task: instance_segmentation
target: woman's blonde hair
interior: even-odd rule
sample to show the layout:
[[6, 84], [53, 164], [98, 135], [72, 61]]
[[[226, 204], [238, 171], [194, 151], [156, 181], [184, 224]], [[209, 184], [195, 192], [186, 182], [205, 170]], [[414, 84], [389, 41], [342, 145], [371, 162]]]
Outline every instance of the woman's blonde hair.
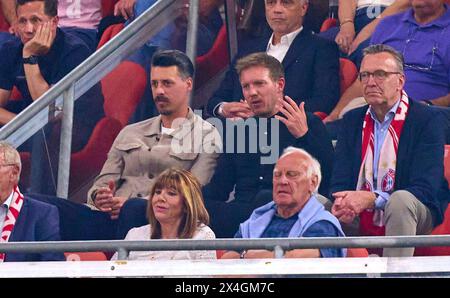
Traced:
[[147, 210], [147, 214], [151, 228], [151, 239], [161, 239], [161, 227], [155, 216], [152, 205], [152, 199], [157, 189], [172, 189], [176, 190], [183, 200], [184, 206], [184, 213], [178, 231], [178, 238], [183, 239], [187, 239], [192, 238], [199, 225], [202, 224], [209, 225], [209, 215], [205, 207], [201, 190], [201, 186], [197, 179], [188, 171], [181, 169], [170, 168], [161, 173], [156, 179], [155, 183], [151, 189], [149, 198], [149, 202]]

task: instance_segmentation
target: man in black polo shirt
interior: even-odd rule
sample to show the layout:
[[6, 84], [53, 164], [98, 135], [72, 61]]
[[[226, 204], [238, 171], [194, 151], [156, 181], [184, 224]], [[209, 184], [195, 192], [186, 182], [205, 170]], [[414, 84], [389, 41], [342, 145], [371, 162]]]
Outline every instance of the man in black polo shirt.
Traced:
[[[24, 109], [43, 94], [89, 56], [89, 51], [86, 45], [76, 37], [65, 33], [57, 27], [58, 23], [57, 10], [57, 0], [18, 0], [16, 9], [17, 15], [17, 30], [20, 38], [6, 43], [0, 49], [0, 125], [4, 125], [11, 120]], [[75, 106], [73, 140], [72, 149], [75, 151], [79, 150], [85, 145], [94, 126], [103, 115], [103, 100], [99, 86], [95, 86], [76, 102]], [[21, 100], [10, 100], [11, 91], [14, 86], [19, 90], [22, 96]]]

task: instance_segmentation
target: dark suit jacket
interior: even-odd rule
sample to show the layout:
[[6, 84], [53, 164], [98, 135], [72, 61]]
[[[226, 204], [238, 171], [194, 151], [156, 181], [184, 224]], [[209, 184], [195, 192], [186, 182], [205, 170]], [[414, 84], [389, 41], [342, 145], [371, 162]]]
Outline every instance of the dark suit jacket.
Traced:
[[[9, 242], [15, 242], [22, 241], [26, 242], [37, 241], [60, 241], [59, 224], [59, 214], [57, 208], [51, 205], [37, 201], [25, 196], [24, 203], [9, 240]], [[64, 253], [59, 253], [47, 252], [45, 253], [6, 253], [5, 261], [11, 262], [28, 261], [26, 262], [41, 261], [56, 261], [65, 260]]]
[[[235, 202], [250, 203], [254, 203], [255, 196], [262, 190], [272, 191], [272, 179], [274, 164], [261, 164], [261, 156], [270, 156], [270, 153], [265, 154], [261, 153], [261, 145], [266, 144], [258, 139], [257, 153], [249, 153], [248, 149], [244, 153], [223, 153], [219, 158], [215, 172], [209, 184], [203, 188], [205, 200], [211, 200], [226, 201], [235, 186]], [[307, 112], [307, 118], [309, 130], [303, 137], [296, 139], [291, 134], [283, 123], [279, 121], [279, 131], [272, 132], [269, 124], [266, 130], [264, 125], [260, 125], [260, 118], [249, 118], [256, 119], [258, 127], [258, 132], [252, 135], [263, 136], [267, 132], [269, 145], [272, 141], [279, 142], [279, 150], [275, 154], [281, 155], [284, 149], [289, 146], [294, 146], [306, 150], [320, 162], [322, 170], [322, 183], [318, 191], [326, 195], [328, 193], [333, 159], [333, 149], [331, 141], [321, 120], [316, 116]], [[226, 152], [229, 152], [229, 147], [225, 138], [223, 142]], [[249, 134], [247, 132], [246, 136], [241, 138], [247, 141], [246, 147], [248, 148]], [[235, 148], [237, 137], [235, 134]], [[225, 133], [224, 136], [229, 132], [229, 128]], [[238, 152], [236, 148], [233, 152]], [[279, 158], [275, 157], [275, 161]]]
[[[333, 42], [321, 38], [313, 35], [311, 31], [303, 29], [294, 40], [285, 57], [282, 63], [285, 71], [286, 86], [284, 92], [298, 103], [304, 101], [306, 110], [312, 112], [320, 111], [327, 113], [331, 112], [339, 99], [340, 93], [339, 70], [339, 53], [337, 45]], [[226, 101], [238, 101], [243, 98], [241, 87], [238, 76], [233, 64], [220, 87], [208, 102], [207, 107], [207, 112], [212, 116], [214, 108], [221, 102]], [[249, 54], [257, 52], [266, 52], [267, 46], [271, 35], [248, 41], [242, 45], [236, 59], [241, 58]]]
[[[426, 106], [410, 100], [410, 108], [404, 124], [403, 130], [399, 140], [398, 155], [396, 166], [396, 174], [394, 190], [405, 190], [411, 193], [431, 210], [435, 226], [443, 222], [443, 214], [447, 206], [450, 195], [447, 182], [444, 177], [443, 159], [444, 155], [444, 132], [443, 123], [446, 123], [441, 114]], [[356, 189], [357, 182], [361, 163], [362, 131], [363, 120], [368, 106], [364, 106], [347, 113], [344, 117], [336, 149], [331, 185], [331, 192]]]

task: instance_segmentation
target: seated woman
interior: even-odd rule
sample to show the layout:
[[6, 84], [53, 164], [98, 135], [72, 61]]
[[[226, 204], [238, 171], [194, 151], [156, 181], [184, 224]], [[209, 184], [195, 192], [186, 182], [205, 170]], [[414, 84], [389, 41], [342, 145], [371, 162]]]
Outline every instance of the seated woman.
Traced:
[[[345, 55], [350, 55], [356, 50], [361, 43], [370, 38], [375, 28], [382, 18], [406, 10], [410, 5], [410, 0], [339, 0], [338, 16], [339, 20], [339, 27], [334, 27], [318, 35], [335, 41]], [[352, 55], [348, 58], [352, 59]]]
[[[150, 197], [147, 209], [147, 216], [150, 224], [136, 228], [131, 229], [126, 236], [125, 240], [175, 239], [215, 239], [215, 233], [207, 226], [209, 222], [209, 216], [204, 206], [200, 183], [197, 180], [191, 173], [185, 170], [172, 168], [166, 170], [160, 174], [150, 192]], [[180, 259], [216, 259], [216, 253], [214, 249], [209, 251], [131, 251], [128, 260]], [[114, 260], [118, 258], [117, 252], [112, 258]]]

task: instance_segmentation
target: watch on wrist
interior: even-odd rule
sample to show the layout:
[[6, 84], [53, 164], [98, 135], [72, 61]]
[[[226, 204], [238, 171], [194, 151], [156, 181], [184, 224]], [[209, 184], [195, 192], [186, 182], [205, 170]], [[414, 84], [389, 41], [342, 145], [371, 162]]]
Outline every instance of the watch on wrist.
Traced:
[[33, 55], [30, 56], [25, 58], [25, 56], [22, 60], [24, 65], [25, 64], [29, 64], [33, 65], [38, 64], [38, 57]]
[[246, 254], [247, 254], [247, 250], [242, 250], [244, 251], [241, 251], [240, 255], [240, 259], [244, 259]]

